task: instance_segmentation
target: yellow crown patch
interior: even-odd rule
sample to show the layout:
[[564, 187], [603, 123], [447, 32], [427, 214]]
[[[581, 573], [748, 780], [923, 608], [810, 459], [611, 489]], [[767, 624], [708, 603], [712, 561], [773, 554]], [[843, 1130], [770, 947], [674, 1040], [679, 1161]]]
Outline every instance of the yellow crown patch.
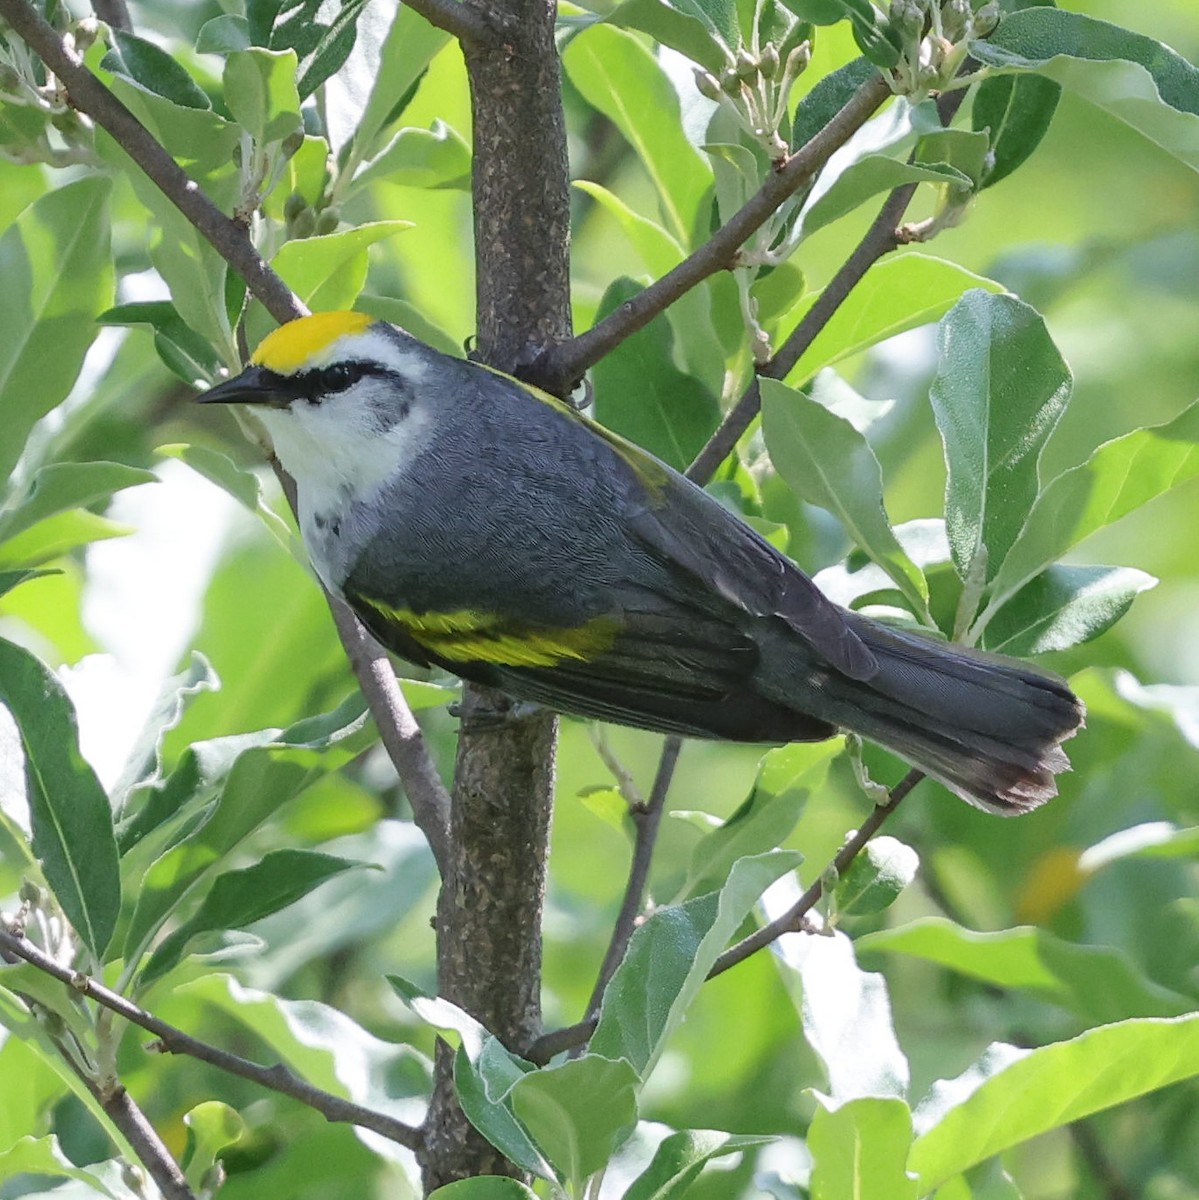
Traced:
[[291, 321], [265, 337], [251, 356], [251, 362], [284, 375], [293, 373], [310, 364], [319, 352], [344, 335], [362, 332], [373, 323], [374, 318], [366, 314], [344, 311], [318, 313]]

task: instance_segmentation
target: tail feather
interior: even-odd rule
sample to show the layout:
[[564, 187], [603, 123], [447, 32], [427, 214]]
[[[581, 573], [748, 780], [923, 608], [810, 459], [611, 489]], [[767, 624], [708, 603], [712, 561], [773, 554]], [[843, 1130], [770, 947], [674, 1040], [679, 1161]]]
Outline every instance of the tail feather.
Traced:
[[1070, 768], [1061, 744], [1083, 724], [1084, 707], [1062, 679], [1013, 659], [950, 645], [853, 616], [851, 625], [878, 661], [878, 671], [863, 683], [838, 675], [825, 682], [820, 691], [834, 705], [831, 720], [894, 751], [969, 802], [988, 811], [1009, 815], [1033, 809], [1057, 794], [1055, 775]]

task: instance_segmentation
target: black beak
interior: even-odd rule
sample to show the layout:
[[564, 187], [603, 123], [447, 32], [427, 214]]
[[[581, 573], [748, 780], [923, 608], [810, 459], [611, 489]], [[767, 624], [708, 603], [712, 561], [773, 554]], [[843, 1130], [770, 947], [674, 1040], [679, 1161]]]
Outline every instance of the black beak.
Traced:
[[285, 406], [295, 397], [286, 390], [285, 381], [275, 373], [254, 364], [237, 375], [216, 385], [197, 397], [197, 403], [231, 403]]

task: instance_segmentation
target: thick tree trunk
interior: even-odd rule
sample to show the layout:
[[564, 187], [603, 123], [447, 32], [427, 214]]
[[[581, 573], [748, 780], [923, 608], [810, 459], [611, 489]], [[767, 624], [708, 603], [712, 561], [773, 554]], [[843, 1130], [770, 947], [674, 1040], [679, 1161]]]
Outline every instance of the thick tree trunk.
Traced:
[[[541, 925], [549, 824], [552, 804], [555, 721], [548, 715], [496, 718], [504, 699], [470, 688], [466, 699], [453, 793], [450, 860], [437, 911], [439, 993], [466, 1009], [513, 1050], [527, 1046], [540, 1032]], [[559, 62], [553, 39], [554, 4], [541, 0], [508, 0], [490, 9], [504, 24], [501, 38], [465, 49], [472, 90], [478, 353], [489, 364], [511, 371], [530, 361], [545, 342], [569, 335], [569, 190]], [[453, 1054], [441, 1044], [422, 1160], [426, 1190], [478, 1174], [517, 1173], [470, 1125], [455, 1100], [452, 1076]]]

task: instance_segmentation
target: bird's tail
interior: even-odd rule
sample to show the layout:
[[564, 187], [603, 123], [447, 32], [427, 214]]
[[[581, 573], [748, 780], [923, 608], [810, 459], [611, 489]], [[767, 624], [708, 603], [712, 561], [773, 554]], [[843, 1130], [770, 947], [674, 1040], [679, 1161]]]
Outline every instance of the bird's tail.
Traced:
[[837, 675], [820, 689], [833, 706], [831, 718], [843, 727], [887, 747], [975, 806], [1006, 816], [1031, 810], [1057, 794], [1055, 775], [1070, 765], [1060, 745], [1084, 723], [1085, 708], [1062, 679], [1013, 659], [944, 643], [849, 614], [851, 625], [876, 658], [880, 669], [866, 682]]

